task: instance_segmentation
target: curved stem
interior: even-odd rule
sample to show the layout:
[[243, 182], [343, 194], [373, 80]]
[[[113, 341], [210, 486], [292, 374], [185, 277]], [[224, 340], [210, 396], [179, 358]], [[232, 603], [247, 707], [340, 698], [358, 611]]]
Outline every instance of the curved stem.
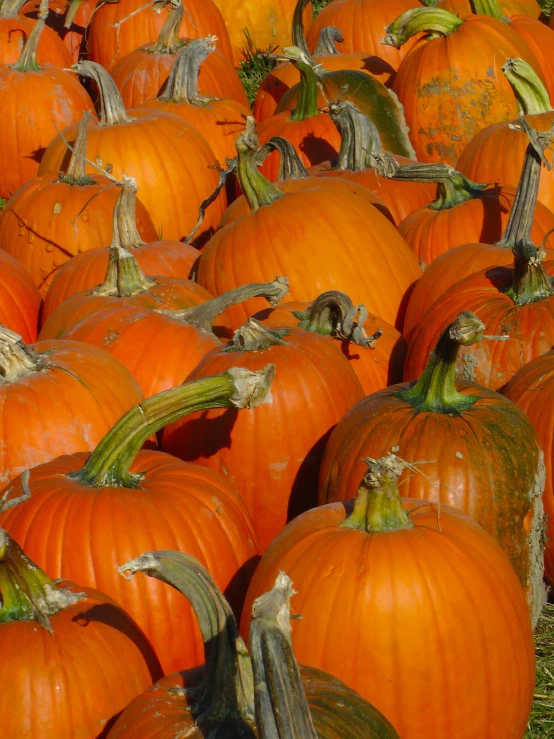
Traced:
[[528, 62], [518, 58], [509, 58], [501, 68], [511, 86], [517, 101], [519, 115], [529, 115], [543, 113], [552, 110], [548, 93], [542, 81]]
[[341, 525], [342, 527], [363, 530], [369, 533], [382, 533], [414, 528], [406, 512], [403, 508], [397, 481], [399, 476], [408, 465], [393, 454], [377, 459], [367, 458], [363, 460], [369, 468], [358, 490], [352, 513]]
[[173, 67], [164, 91], [157, 99], [164, 102], [186, 103], [197, 106], [205, 105], [211, 98], [201, 96], [198, 89], [198, 79], [201, 65], [215, 49], [217, 37], [209, 36], [205, 38], [191, 40], [178, 54], [177, 59]]
[[36, 352], [24, 343], [19, 335], [4, 326], [0, 326], [0, 384], [13, 382], [26, 375], [30, 374], [39, 370], [42, 364], [42, 356]]
[[291, 36], [293, 45], [297, 47], [307, 55], [309, 55], [309, 51], [307, 46], [303, 22], [303, 14], [305, 9], [310, 1], [311, 0], [298, 0], [295, 7], [293, 15]]
[[113, 80], [108, 72], [98, 63], [86, 60], [76, 63], [72, 68], [77, 74], [94, 80], [98, 88], [100, 99], [100, 124], [108, 126], [132, 122], [132, 118], [127, 115], [123, 101], [119, 92]]
[[284, 344], [281, 338], [288, 333], [288, 329], [270, 329], [265, 326], [256, 319], [251, 318], [233, 333], [233, 337], [228, 343], [226, 347], [226, 351], [234, 351], [238, 352], [251, 351], [261, 351], [275, 345]]
[[149, 53], [162, 54], [174, 54], [180, 46], [186, 43], [185, 39], [180, 42], [179, 37], [180, 29], [184, 14], [184, 9], [181, 0], [171, 0], [170, 5], [170, 10], [165, 22], [155, 43], [147, 49]]
[[179, 319], [209, 334], [213, 333], [212, 326], [215, 318], [231, 306], [256, 297], [263, 297], [273, 306], [277, 305], [289, 291], [289, 282], [286, 277], [278, 276], [270, 283], [255, 283], [246, 285], [230, 290], [223, 294], [201, 304], [179, 311], [158, 311]]
[[300, 81], [298, 91], [298, 96], [295, 109], [291, 115], [291, 120], [300, 121], [313, 116], [317, 115], [319, 111], [317, 106], [319, 94], [319, 90], [317, 78], [314, 69], [314, 60], [306, 53], [299, 48], [294, 46], [283, 48], [283, 56], [296, 66], [300, 74]]
[[82, 484], [95, 487], [116, 486], [135, 488], [139, 486], [141, 476], [130, 472], [130, 467], [142, 446], [151, 435], [175, 420], [193, 412], [216, 408], [252, 408], [266, 401], [275, 371], [275, 366], [270, 364], [257, 373], [235, 367], [223, 374], [188, 382], [155, 395], [129, 410], [101, 440], [82, 469], [69, 475]]
[[505, 19], [497, 0], [471, 0], [472, 9], [475, 14], [484, 15], [504, 21]]
[[189, 601], [198, 620], [205, 650], [205, 667], [202, 684], [190, 692], [194, 697], [192, 708], [196, 727], [217, 722], [238, 722], [234, 727], [237, 736], [255, 736], [247, 728], [253, 724], [254, 706], [253, 695], [254, 691], [252, 670], [246, 647], [239, 634], [231, 608], [217, 587], [208, 571], [194, 558], [182, 552], [168, 551], [158, 551], [145, 554], [119, 567], [118, 571], [128, 579], [139, 572], [162, 581], [182, 593]]
[[434, 7], [410, 9], [401, 14], [395, 21], [386, 28], [386, 34], [381, 43], [399, 48], [416, 34], [427, 32], [444, 36], [454, 32], [464, 21], [457, 16], [443, 9]]
[[263, 162], [268, 155], [274, 151], [278, 151], [280, 155], [280, 164], [278, 178], [279, 181], [287, 179], [300, 179], [309, 176], [308, 172], [300, 158], [293, 144], [283, 137], [273, 137], [258, 150], [255, 156], [255, 161], [258, 167]]
[[336, 46], [337, 43], [342, 43], [344, 38], [340, 30], [334, 26], [329, 26], [323, 28], [320, 32], [314, 54], [315, 57], [322, 56], [326, 56], [339, 55], [339, 51]]
[[0, 609], [0, 623], [35, 620], [46, 630], [53, 634], [50, 618], [61, 610], [86, 598], [85, 593], [75, 593], [65, 589], [57, 589], [45, 573], [30, 560], [20, 547], [4, 530], [0, 528], [0, 591], [2, 598], [2, 605]]
[[[340, 133], [341, 141], [338, 157], [333, 169], [357, 171], [378, 166], [383, 167], [383, 162], [391, 160], [392, 170], [396, 171], [399, 166], [393, 156], [385, 151], [382, 145], [378, 130], [374, 123], [350, 101], [342, 101], [329, 103], [329, 115]], [[391, 171], [389, 166], [387, 171]]]
[[138, 230], [136, 219], [136, 205], [138, 188], [135, 180], [124, 175], [120, 193], [114, 209], [113, 230], [113, 239], [114, 243], [126, 249], [134, 249], [142, 246], [146, 243], [142, 239]]
[[421, 377], [411, 388], [398, 392], [396, 396], [408, 403], [418, 412], [431, 412], [457, 414], [473, 405], [477, 397], [459, 393], [456, 388], [455, 377], [457, 356], [461, 346], [469, 346], [483, 339], [484, 325], [471, 311], [463, 311], [443, 332], [428, 361]]
[[42, 68], [38, 65], [36, 57], [38, 44], [49, 12], [48, 5], [48, 0], [41, 0], [38, 17], [22, 49], [19, 59], [15, 64], [11, 65], [14, 70], [22, 73], [40, 70]]
[[297, 663], [292, 648], [290, 618], [290, 597], [295, 594], [290, 578], [280, 571], [272, 590], [254, 600], [250, 630], [250, 648], [255, 690], [256, 725], [260, 739], [317, 739], [318, 735], [315, 731]]
[[156, 286], [156, 281], [149, 278], [144, 275], [135, 257], [128, 251], [115, 242], [111, 244], [108, 265], [104, 282], [94, 289], [91, 294], [95, 296], [107, 296], [119, 298], [125, 298], [140, 294]]
[[[377, 338], [381, 335], [383, 331], [379, 331], [372, 336], [368, 337], [363, 327], [363, 323], [367, 318], [367, 310], [361, 305], [355, 306], [347, 294], [337, 291], [327, 291], [316, 298], [308, 310], [303, 312], [293, 311], [294, 315], [299, 319], [299, 328], [324, 335], [328, 335], [369, 348], [373, 346]], [[356, 322], [356, 316], [360, 313], [360, 318]]]
[[88, 129], [92, 116], [90, 112], [85, 111], [80, 122], [68, 165], [65, 175], [58, 181], [69, 185], [75, 185], [82, 186], [95, 184], [95, 181], [86, 174], [85, 160], [86, 154], [88, 135]]
[[265, 178], [257, 168], [255, 161], [259, 143], [255, 128], [255, 119], [249, 115], [246, 120], [246, 126], [244, 132], [236, 139], [237, 159], [237, 176], [239, 183], [251, 210], [254, 211], [265, 205], [269, 205], [284, 195], [276, 186]]

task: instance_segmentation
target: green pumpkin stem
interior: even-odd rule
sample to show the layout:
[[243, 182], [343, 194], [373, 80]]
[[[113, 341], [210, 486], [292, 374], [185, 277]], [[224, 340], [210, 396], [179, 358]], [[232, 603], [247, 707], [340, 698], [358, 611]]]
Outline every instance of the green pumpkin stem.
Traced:
[[499, 5], [498, 0], [471, 0], [472, 9], [475, 14], [484, 15], [503, 21], [505, 20], [504, 16]]
[[371, 533], [382, 533], [414, 528], [403, 505], [398, 487], [398, 478], [407, 465], [395, 455], [391, 454], [378, 460], [367, 458], [363, 460], [369, 468], [363, 479], [356, 496], [352, 512], [340, 525], [345, 528], [361, 530]]
[[533, 115], [548, 112], [552, 110], [548, 92], [543, 83], [529, 63], [519, 58], [509, 58], [501, 68], [512, 88], [517, 102], [519, 115]]
[[293, 14], [291, 36], [293, 45], [301, 50], [307, 55], [309, 55], [305, 34], [303, 22], [303, 14], [305, 9], [310, 1], [311, 0], [298, 0], [295, 7]]
[[35, 72], [41, 69], [36, 59], [38, 44], [45, 25], [49, 10], [48, 5], [48, 0], [41, 0], [37, 21], [35, 23], [25, 42], [18, 60], [15, 64], [11, 65], [12, 69], [19, 72]]
[[421, 377], [411, 388], [398, 392], [397, 396], [411, 405], [418, 412], [459, 413], [475, 403], [476, 397], [457, 392], [455, 380], [456, 362], [460, 346], [469, 346], [485, 338], [483, 333], [485, 328], [482, 322], [470, 311], [463, 311], [443, 332], [428, 361]]
[[86, 595], [82, 593], [75, 593], [65, 589], [58, 589], [43, 571], [27, 557], [21, 548], [4, 530], [0, 528], [0, 592], [2, 600], [0, 611], [0, 623], [35, 620], [43, 628], [52, 633], [54, 632], [49, 618], [63, 609], [84, 599]]
[[336, 44], [344, 42], [344, 38], [340, 30], [334, 26], [328, 26], [321, 29], [314, 54], [315, 57], [322, 56], [331, 56], [340, 54]]
[[383, 165], [383, 163], [387, 163], [387, 172], [391, 165], [395, 171], [399, 166], [393, 156], [385, 151], [381, 142], [378, 130], [374, 123], [350, 101], [339, 101], [329, 103], [329, 114], [341, 137], [341, 143], [338, 156], [332, 169], [358, 171]]
[[[231, 608], [217, 587], [208, 571], [194, 558], [182, 552], [168, 551], [158, 551], [145, 554], [119, 567], [118, 571], [127, 579], [140, 572], [162, 581], [182, 593], [190, 603], [198, 620], [205, 650], [205, 664], [203, 680], [199, 686], [187, 691], [190, 708], [195, 720], [195, 727], [204, 727], [208, 724], [227, 723], [237, 732], [232, 736], [253, 738], [254, 706], [253, 698], [254, 688], [251, 664], [246, 647], [239, 634]], [[183, 692], [177, 688], [172, 692]]]
[[175, 54], [179, 48], [187, 43], [187, 40], [179, 40], [180, 29], [184, 15], [184, 8], [181, 0], [172, 0], [169, 4], [170, 9], [167, 17], [155, 43], [148, 47], [147, 52], [155, 54]]
[[272, 590], [254, 600], [250, 630], [250, 649], [255, 691], [256, 725], [260, 739], [317, 739], [318, 735], [315, 730], [297, 662], [292, 649], [290, 618], [290, 597], [295, 594], [290, 578], [280, 571]]
[[275, 365], [268, 365], [258, 373], [239, 368], [234, 368], [222, 374], [188, 382], [157, 394], [130, 409], [101, 440], [82, 469], [69, 475], [82, 484], [93, 487], [116, 486], [138, 489], [142, 475], [130, 473], [130, 467], [147, 439], [169, 423], [193, 412], [217, 408], [252, 408], [264, 402], [267, 398], [275, 370]]
[[261, 351], [273, 346], [284, 344], [282, 337], [288, 333], [288, 329], [270, 329], [261, 323], [257, 319], [251, 318], [235, 331], [232, 338], [225, 347], [225, 352]]
[[119, 298], [126, 298], [143, 293], [154, 287], [158, 283], [144, 275], [135, 257], [128, 251], [116, 243], [111, 242], [108, 265], [104, 282], [94, 289], [91, 294], [95, 296], [107, 296]]
[[368, 314], [364, 306], [360, 305], [355, 306], [349, 296], [339, 291], [327, 291], [316, 298], [307, 311], [292, 311], [299, 320], [299, 328], [324, 335], [329, 335], [345, 341], [366, 347], [373, 347], [375, 342], [382, 334], [380, 330], [371, 336], [367, 336], [363, 326]]
[[523, 305], [539, 301], [554, 295], [551, 279], [545, 269], [543, 261], [543, 251], [534, 246], [530, 241], [520, 240], [513, 249], [514, 256], [513, 285], [505, 292], [513, 300], [516, 305]]
[[73, 143], [73, 147], [66, 173], [58, 181], [65, 184], [82, 186], [95, 184], [94, 180], [87, 176], [86, 171], [85, 163], [88, 135], [88, 129], [92, 116], [89, 111], [85, 111], [79, 125], [76, 137]]
[[102, 65], [88, 60], [83, 60], [73, 65], [72, 68], [79, 76], [90, 78], [96, 83], [98, 89], [100, 100], [100, 124], [107, 126], [129, 123], [133, 119], [127, 115], [123, 101], [119, 92], [112, 78]]
[[314, 68], [317, 64], [307, 53], [295, 46], [283, 47], [283, 56], [297, 68], [300, 74], [300, 81], [298, 91], [298, 96], [296, 106], [290, 117], [293, 121], [301, 121], [319, 114], [318, 105], [319, 89], [317, 77]]
[[20, 336], [6, 327], [0, 325], [0, 384], [13, 382], [27, 375], [37, 371], [43, 363], [43, 357], [25, 344]]
[[443, 9], [434, 7], [410, 9], [401, 14], [395, 21], [386, 28], [386, 34], [381, 43], [399, 48], [415, 35], [426, 32], [430, 37], [437, 36], [446, 36], [455, 31], [465, 22], [457, 16]]
[[308, 172], [300, 158], [293, 144], [285, 138], [276, 136], [272, 138], [258, 150], [255, 158], [256, 164], [261, 164], [269, 154], [274, 151], [278, 151], [280, 156], [280, 165], [279, 169], [278, 180], [293, 179], [299, 179], [309, 176]]
[[212, 98], [200, 95], [198, 87], [198, 81], [201, 65], [215, 49], [217, 37], [213, 36], [192, 40], [183, 48], [179, 52], [163, 93], [157, 97], [162, 102], [187, 103], [198, 107], [207, 104]]
[[236, 139], [237, 159], [237, 177], [242, 191], [251, 210], [254, 211], [265, 205], [270, 205], [284, 195], [276, 186], [265, 178], [257, 168], [256, 163], [256, 156], [259, 147], [259, 143], [255, 128], [255, 119], [249, 115], [246, 120], [246, 126], [244, 132]]

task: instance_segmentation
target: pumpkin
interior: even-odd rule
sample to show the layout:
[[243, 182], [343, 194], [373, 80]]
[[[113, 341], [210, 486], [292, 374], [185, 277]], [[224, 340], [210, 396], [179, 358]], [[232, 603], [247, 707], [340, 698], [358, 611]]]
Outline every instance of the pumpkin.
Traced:
[[0, 248], [0, 325], [4, 326], [20, 336], [25, 343], [31, 343], [36, 341], [39, 312], [41, 305], [41, 298], [39, 293], [28, 273], [18, 260]]
[[235, 140], [245, 126], [246, 119], [250, 114], [249, 107], [234, 100], [201, 95], [199, 91], [199, 72], [203, 63], [215, 49], [215, 37], [209, 36], [205, 38], [193, 40], [179, 52], [167, 83], [162, 93], [154, 100], [146, 101], [141, 107], [173, 113], [190, 124], [203, 135], [216, 156], [220, 169], [225, 168], [227, 158], [232, 159], [236, 153]]
[[[16, 257], [25, 267], [43, 296], [60, 267], [76, 255], [104, 246], [111, 241], [113, 209], [119, 194], [117, 187], [106, 177], [98, 174], [91, 176], [85, 174], [84, 157], [90, 113], [84, 112], [66, 172], [63, 176], [50, 174], [34, 177], [21, 186], [7, 202], [0, 215], [0, 248]], [[148, 239], [156, 239], [155, 228], [144, 205], [136, 201], [138, 232]]]
[[[368, 460], [369, 469], [353, 502], [334, 503], [308, 511], [292, 521], [261, 558], [248, 591], [240, 633], [248, 633], [252, 602], [270, 587], [282, 569], [295, 583], [294, 615], [301, 614], [301, 619], [292, 622], [292, 645], [298, 661], [331, 672], [382, 711], [403, 739], [419, 739], [423, 737], [469, 739], [486, 736], [492, 725], [500, 737], [519, 739], [525, 731], [533, 698], [535, 674], [534, 643], [524, 595], [513, 569], [495, 541], [469, 516], [448, 506], [400, 498], [396, 478], [406, 465], [395, 455]], [[433, 696], [440, 696], [430, 710], [423, 709]]]
[[[240, 408], [253, 408], [266, 398], [273, 374], [270, 366], [262, 372], [251, 373], [238, 370], [179, 386], [140, 403], [123, 416], [99, 443], [93, 453], [65, 455], [32, 470], [27, 482], [31, 497], [1, 515], [2, 526], [22, 543], [31, 557], [56, 577], [69, 577], [91, 587], [98, 587], [116, 600], [141, 626], [158, 656], [165, 673], [202, 664], [202, 643], [190, 607], [182, 596], [153, 581], [127, 583], [117, 575], [116, 565], [143, 552], [145, 545], [174, 548], [198, 557], [225, 591], [236, 614], [240, 614], [245, 592], [259, 554], [252, 526], [238, 494], [227, 479], [199, 466], [184, 463], [160, 452], [140, 450], [145, 441], [165, 423], [197, 408], [228, 407], [235, 416]], [[19, 496], [23, 478], [13, 481], [13, 496]]]
[[[327, 191], [324, 184], [285, 194], [277, 187], [267, 181], [254, 165], [258, 144], [253, 128], [254, 120], [249, 118], [246, 130], [237, 140], [239, 182], [251, 209], [250, 213], [218, 230], [203, 250], [197, 267], [197, 281], [212, 294], [220, 294], [245, 279], [268, 279], [260, 276], [277, 263], [290, 279], [292, 300], [312, 300], [323, 291], [337, 289], [346, 292], [356, 304], [363, 303], [367, 309], [398, 328], [402, 326], [404, 306], [409, 289], [420, 273], [416, 260], [391, 223], [361, 195], [339, 190]], [[251, 315], [265, 306], [253, 301], [226, 312], [228, 323], [234, 330]]]
[[[538, 19], [542, 12], [541, 7], [536, 0], [498, 0], [498, 6], [503, 16], [511, 20], [513, 16], [526, 16], [532, 19]], [[436, 6], [455, 14], [466, 13], [482, 13], [482, 9], [477, 10], [475, 0], [438, 0]], [[486, 0], [489, 4], [491, 0]]]
[[[461, 154], [457, 166], [466, 176], [492, 182], [501, 182], [513, 186], [517, 184], [528, 143], [528, 137], [520, 126], [513, 127], [516, 120], [509, 123], [499, 123], [484, 127], [471, 139]], [[533, 129], [547, 131], [554, 122], [554, 117], [547, 91], [541, 81], [529, 66], [519, 59], [508, 59], [503, 68], [504, 74], [516, 93], [519, 101], [521, 114]], [[541, 179], [538, 197], [540, 202], [550, 209], [554, 210], [554, 191], [552, 171], [548, 171]]]
[[[133, 108], [148, 100], [156, 98], [163, 90], [175, 61], [177, 53], [189, 40], [180, 38], [180, 28], [185, 11], [181, 0], [171, 0], [169, 13], [155, 43], [146, 44], [132, 51], [120, 59], [111, 70], [112, 77], [119, 90], [126, 108]], [[202, 94], [220, 97], [229, 97], [244, 105], [248, 104], [246, 94], [232, 62], [217, 49], [205, 61], [200, 69], [198, 85]]]
[[[530, 608], [535, 623], [544, 603], [542, 539], [543, 514], [541, 500], [543, 482], [541, 453], [537, 438], [525, 415], [500, 395], [474, 383], [455, 381], [455, 365], [461, 349], [474, 345], [481, 346], [485, 327], [473, 313], [463, 312], [442, 333], [417, 383], [398, 384], [369, 396], [356, 405], [339, 423], [329, 439], [320, 471], [319, 503], [347, 501], [355, 493], [363, 467], [362, 456], [381, 456], [397, 446], [402, 457], [416, 464], [422, 463], [421, 475], [408, 468], [402, 478], [402, 490], [405, 497], [427, 499], [450, 505], [471, 516], [496, 539], [508, 557], [528, 595]], [[511, 429], [508, 438], [502, 429]]]
[[383, 42], [398, 47], [415, 35], [432, 29], [433, 33], [420, 39], [405, 58], [397, 72], [392, 87], [403, 106], [411, 140], [418, 159], [425, 162], [442, 162], [454, 166], [468, 141], [483, 127], [494, 123], [512, 120], [517, 114], [516, 98], [500, 69], [508, 57], [520, 57], [529, 62], [540, 77], [540, 64], [521, 36], [500, 20], [482, 15], [454, 15], [442, 9], [432, 7], [407, 11], [389, 26]]
[[[96, 10], [88, 28], [87, 37], [87, 58], [101, 64], [109, 71], [118, 60], [141, 46], [155, 41], [167, 17], [169, 3], [162, 0], [153, 7], [149, 5], [144, 6], [142, 0], [120, 0], [116, 3], [104, 4]], [[233, 59], [229, 37], [222, 15], [213, 0], [186, 0], [185, 12], [180, 26], [179, 37], [184, 38], [200, 38], [212, 33], [218, 37], [218, 48], [232, 63]]]
[[[97, 0], [49, 0], [49, 15], [47, 21], [47, 27], [52, 29], [62, 40], [68, 51], [73, 64], [77, 62], [83, 50], [83, 42], [88, 24], [97, 5]], [[26, 0], [21, 10], [21, 14], [26, 17], [35, 18], [39, 11], [40, 4], [39, 0]]]
[[[43, 0], [43, 8], [23, 48], [18, 61], [12, 65], [0, 65], [0, 155], [3, 165], [0, 174], [0, 197], [8, 198], [22, 185], [37, 174], [42, 153], [59, 129], [63, 129], [79, 120], [85, 110], [93, 110], [90, 98], [73, 74], [66, 70], [49, 64], [39, 65], [36, 58], [38, 41], [43, 30], [47, 11], [47, 0]], [[44, 115], [44, 111], [49, 111], [49, 115]]]
[[[163, 678], [129, 704], [108, 735], [108, 739], [145, 739], [152, 736], [167, 737], [185, 734], [195, 739], [209, 735], [215, 738], [266, 736], [258, 723], [258, 732], [254, 724], [254, 712], [257, 722], [268, 720], [268, 711], [257, 705], [264, 687], [272, 697], [287, 728], [293, 718], [280, 699], [277, 686], [268, 683], [260, 672], [261, 662], [284, 682], [286, 699], [296, 708], [295, 717], [300, 711], [310, 714], [318, 737], [332, 739], [343, 737], [371, 739], [398, 739], [398, 735], [382, 714], [334, 677], [314, 668], [302, 666], [298, 669], [287, 638], [288, 598], [291, 592], [287, 581], [280, 580], [268, 598], [279, 607], [280, 616], [276, 624], [271, 605], [263, 609], [264, 618], [255, 620], [251, 660], [240, 636], [232, 612], [210, 574], [198, 561], [180, 552], [160, 551], [147, 553], [119, 567], [120, 571], [126, 577], [144, 573], [178, 589], [192, 604], [201, 629], [205, 648], [205, 664], [201, 673], [190, 674], [183, 671]], [[291, 685], [287, 675], [280, 672], [280, 665], [286, 665], [295, 677], [295, 685]], [[260, 658], [259, 638], [264, 640], [271, 652]], [[288, 736], [307, 736], [292, 732]]]
[[[101, 107], [100, 120], [90, 124], [86, 154], [89, 161], [102, 162], [104, 167], [111, 165], [112, 175], [120, 180], [125, 175], [134, 178], [141, 193], [141, 200], [147, 208], [158, 231], [166, 239], [182, 239], [191, 231], [198, 218], [198, 210], [201, 203], [215, 188], [219, 179], [214, 154], [205, 140], [194, 128], [175, 116], [161, 111], [135, 109], [127, 112], [111, 77], [100, 65], [84, 60], [74, 67], [81, 76], [93, 78], [99, 88]], [[55, 172], [64, 167], [67, 151], [64, 139], [73, 143], [78, 129], [73, 125], [56, 136], [50, 143], [42, 157], [39, 173]], [[208, 210], [196, 240], [204, 239], [217, 224], [225, 205], [225, 192], [221, 194]], [[87, 163], [86, 172], [95, 172], [94, 167]]]
[[[192, 415], [187, 421], [171, 423], [163, 432], [162, 449], [185, 460], [196, 462], [227, 475], [239, 491], [252, 518], [262, 552], [290, 519], [315, 504], [317, 491], [317, 475], [326, 440], [332, 428], [363, 395], [362, 387], [350, 364], [325, 337], [296, 328], [271, 330], [252, 318], [244, 326], [237, 330], [231, 342], [209, 352], [190, 374], [189, 379], [204, 377], [229, 367], [238, 366], [256, 369], [270, 361], [277, 366], [277, 376], [273, 385], [271, 402], [257, 409], [255, 413], [232, 420], [229, 415], [218, 411]], [[306, 417], [300, 410], [308, 406], [318, 410]], [[294, 435], [287, 432], [294, 417]], [[224, 439], [225, 443], [214, 443], [214, 439]]]
[[[123, 182], [113, 213], [112, 239], [115, 244], [128, 251], [133, 255], [142, 271], [148, 275], [182, 278], [188, 278], [199, 253], [195, 248], [177, 241], [165, 240], [154, 240], [146, 244], [141, 237], [142, 229], [138, 228], [136, 212], [140, 213], [143, 207], [137, 199], [137, 189], [132, 180], [128, 179]], [[56, 271], [46, 293], [41, 313], [42, 326], [60, 304], [80, 291], [96, 287], [105, 277], [109, 259], [109, 248], [98, 248], [77, 254]], [[3, 228], [0, 221], [0, 235]], [[156, 239], [156, 233], [151, 238]], [[109, 242], [109, 237], [103, 245]]]
[[548, 583], [554, 584], [554, 502], [552, 452], [552, 441], [553, 437], [552, 428], [551, 389], [554, 376], [554, 353], [550, 351], [532, 360], [522, 367], [507, 384], [502, 392], [504, 396], [514, 403], [526, 414], [533, 426], [545, 455], [546, 476], [543, 497], [544, 508], [547, 520], [545, 559], [545, 577]]
[[[0, 64], [7, 64], [18, 63], [23, 47], [29, 36], [36, 22], [20, 13], [26, 0], [1, 0], [0, 5]], [[64, 45], [52, 29], [47, 27], [41, 32], [37, 47], [37, 60], [39, 64], [49, 64], [63, 68], [71, 64], [71, 57]]]
[[131, 699], [139, 694], [161, 675], [160, 666], [146, 638], [132, 618], [111, 599], [98, 591], [65, 581], [54, 582], [31, 560], [5, 531], [0, 530], [0, 587], [2, 598], [0, 613], [0, 641], [5, 669], [1, 679], [0, 704], [6, 736], [40, 736], [46, 739], [90, 739], [101, 735]]
[[19, 336], [5, 328], [0, 328], [0, 400], [2, 407], [0, 474], [0, 483], [4, 485], [22, 472], [62, 454], [90, 450], [118, 418], [133, 405], [144, 397], [126, 368], [103, 350], [76, 342], [42, 341], [30, 346], [25, 345]]

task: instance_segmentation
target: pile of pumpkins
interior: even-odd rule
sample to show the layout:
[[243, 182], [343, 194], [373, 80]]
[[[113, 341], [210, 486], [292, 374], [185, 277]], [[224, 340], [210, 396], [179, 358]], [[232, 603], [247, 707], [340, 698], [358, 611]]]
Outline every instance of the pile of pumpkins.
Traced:
[[[315, 18], [309, 0], [27, 0], [0, 0], [0, 325], [0, 649], [0, 716], [3, 736], [39, 739], [168, 739], [176, 737], [522, 739], [530, 716], [536, 675], [533, 634], [554, 578], [554, 176], [551, 151], [554, 134], [554, 31], [535, 0], [441, 0], [431, 8], [414, 0], [331, 0]], [[242, 62], [266, 56], [275, 63], [250, 101], [237, 72]]]

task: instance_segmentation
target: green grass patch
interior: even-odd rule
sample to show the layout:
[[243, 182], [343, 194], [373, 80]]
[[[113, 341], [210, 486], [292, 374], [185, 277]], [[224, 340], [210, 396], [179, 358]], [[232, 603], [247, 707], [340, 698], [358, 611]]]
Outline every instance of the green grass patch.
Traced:
[[537, 664], [537, 675], [533, 707], [527, 731], [523, 739], [554, 739], [554, 604], [549, 604], [541, 617], [535, 637]]

